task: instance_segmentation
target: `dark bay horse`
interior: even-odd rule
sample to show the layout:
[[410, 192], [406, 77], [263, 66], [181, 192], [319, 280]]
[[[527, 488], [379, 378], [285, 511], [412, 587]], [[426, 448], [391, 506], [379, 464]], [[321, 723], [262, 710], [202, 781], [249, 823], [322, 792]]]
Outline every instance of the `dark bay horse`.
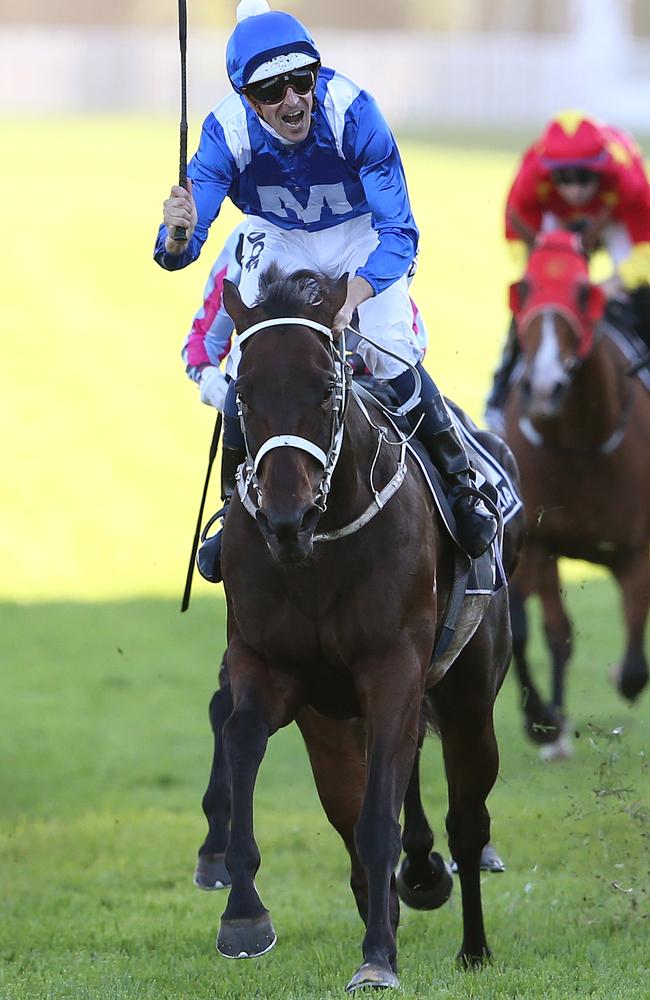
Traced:
[[[511, 648], [506, 589], [489, 598], [464, 648], [433, 687], [430, 670], [438, 623], [450, 595], [456, 553], [412, 457], [385, 443], [395, 432], [377, 410], [370, 417], [347, 389], [346, 372], [328, 328], [346, 295], [346, 278], [333, 282], [305, 271], [284, 279], [274, 270], [262, 276], [259, 304], [247, 309], [234, 286], [226, 282], [223, 299], [241, 337], [242, 355], [236, 386], [249, 456], [224, 526], [222, 564], [228, 611], [228, 661], [233, 709], [222, 729], [231, 795], [229, 838], [224, 861], [232, 885], [216, 944], [224, 957], [257, 957], [274, 946], [275, 930], [253, 882], [261, 860], [253, 834], [253, 789], [269, 736], [295, 719], [305, 740], [320, 797], [329, 820], [341, 836], [351, 858], [351, 885], [365, 928], [362, 963], [347, 988], [396, 986], [396, 935], [400, 909], [394, 872], [401, 850], [399, 818], [407, 790], [417, 777], [416, 756], [424, 731], [423, 703], [441, 736], [449, 791], [447, 827], [451, 852], [458, 865], [463, 907], [463, 938], [459, 958], [470, 966], [489, 956], [483, 923], [479, 870], [481, 850], [489, 840], [490, 821], [485, 802], [497, 774], [498, 754], [493, 725], [493, 705], [507, 668]], [[412, 793], [409, 807], [411, 872], [402, 879], [417, 896], [417, 878], [426, 878], [431, 895], [446, 876], [440, 855], [429, 854], [434, 837], [419, 820], [418, 802]]]
[[[527, 538], [511, 589], [514, 659], [524, 692], [526, 724], [529, 734], [539, 742], [551, 745], [541, 751], [547, 758], [570, 754], [570, 742], [562, 731], [566, 663], [571, 655], [572, 631], [561, 593], [557, 562], [560, 555], [608, 566], [620, 586], [627, 632], [627, 647], [615, 677], [620, 694], [632, 703], [640, 694], [648, 681], [648, 664], [644, 649], [644, 635], [650, 597], [650, 396], [638, 379], [626, 376], [627, 361], [602, 326], [604, 299], [600, 288], [589, 283], [587, 263], [578, 237], [566, 231], [542, 234], [532, 249], [525, 278], [511, 289], [511, 303], [522, 348], [520, 372], [506, 407], [506, 439], [515, 455], [520, 471], [522, 492], [527, 518]], [[533, 593], [541, 599], [545, 635], [552, 661], [552, 701], [545, 705], [531, 677], [526, 655], [527, 628], [523, 602]]]

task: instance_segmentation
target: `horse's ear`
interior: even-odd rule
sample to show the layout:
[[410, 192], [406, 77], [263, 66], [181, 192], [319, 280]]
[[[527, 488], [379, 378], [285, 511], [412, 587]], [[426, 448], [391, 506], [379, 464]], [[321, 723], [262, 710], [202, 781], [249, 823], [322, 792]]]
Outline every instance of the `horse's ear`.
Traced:
[[331, 319], [333, 320], [336, 315], [342, 307], [346, 300], [348, 287], [348, 274], [347, 272], [332, 284], [328, 299], [328, 304], [331, 310]]
[[223, 303], [228, 314], [233, 321], [236, 331], [239, 333], [243, 332], [248, 326], [252, 325], [251, 314], [255, 311], [246, 306], [243, 301], [236, 285], [228, 279], [224, 279], [223, 286]]
[[602, 288], [598, 285], [587, 282], [583, 282], [578, 286], [577, 293], [578, 307], [580, 312], [585, 315], [590, 322], [595, 322], [602, 317], [605, 307], [605, 294]]
[[517, 314], [523, 307], [529, 291], [529, 286], [525, 279], [513, 283], [509, 287], [509, 306], [512, 313]]

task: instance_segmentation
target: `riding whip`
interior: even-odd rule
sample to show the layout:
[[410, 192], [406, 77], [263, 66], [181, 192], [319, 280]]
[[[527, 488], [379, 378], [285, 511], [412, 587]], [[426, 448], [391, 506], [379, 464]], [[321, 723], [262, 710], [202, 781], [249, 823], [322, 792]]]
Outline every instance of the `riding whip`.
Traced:
[[[179, 185], [187, 190], [187, 136], [188, 132], [187, 115], [186, 68], [187, 13], [186, 0], [178, 0], [178, 21], [180, 56], [181, 84], [180, 150], [179, 165]], [[187, 241], [187, 231], [184, 227], [176, 226], [173, 233], [173, 239], [179, 241]]]
[[218, 412], [210, 446], [207, 470], [199, 511], [196, 528], [193, 540], [184, 591], [180, 611], [185, 612], [189, 607], [192, 582], [196, 557], [200, 536], [204, 509], [212, 467], [216, 456], [222, 424], [222, 413]]

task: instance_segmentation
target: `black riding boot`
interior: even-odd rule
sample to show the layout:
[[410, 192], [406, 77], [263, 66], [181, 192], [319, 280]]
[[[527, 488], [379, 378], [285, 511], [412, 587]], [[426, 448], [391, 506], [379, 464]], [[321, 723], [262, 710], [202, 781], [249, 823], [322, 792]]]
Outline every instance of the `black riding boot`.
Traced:
[[515, 319], [512, 317], [499, 365], [494, 374], [491, 390], [486, 402], [485, 419], [487, 426], [495, 433], [502, 435], [504, 430], [503, 412], [507, 398], [510, 379], [513, 371], [519, 359], [521, 351], [516, 329]]
[[[463, 549], [473, 558], [478, 558], [488, 547], [498, 531], [498, 519], [487, 507], [474, 482], [474, 471], [471, 467], [465, 447], [457, 433], [448, 410], [437, 387], [422, 365], [417, 366], [422, 383], [420, 404], [407, 415], [412, 427], [418, 425], [417, 436], [426, 448], [432, 461], [445, 480], [449, 490], [449, 496], [458, 531], [458, 539]], [[405, 402], [411, 392], [412, 376], [408, 372], [390, 381], [401, 403]]]
[[475, 483], [475, 474], [470, 465], [467, 453], [444, 406], [442, 414], [434, 399], [423, 407], [427, 416], [435, 410], [436, 417], [440, 417], [439, 430], [432, 434], [417, 433], [449, 488], [449, 496], [458, 531], [458, 539], [463, 549], [473, 558], [478, 558], [489, 546], [495, 537], [498, 529], [498, 520], [485, 505]]
[[208, 582], [217, 583], [222, 581], [220, 560], [221, 556], [222, 527], [213, 535], [206, 538], [206, 533], [217, 518], [221, 518], [222, 526], [231, 499], [236, 487], [236, 475], [238, 467], [245, 459], [245, 453], [239, 449], [234, 449], [223, 446], [222, 451], [221, 478], [221, 498], [224, 502], [222, 509], [210, 519], [202, 534], [202, 543], [197, 554], [197, 566], [200, 573]]

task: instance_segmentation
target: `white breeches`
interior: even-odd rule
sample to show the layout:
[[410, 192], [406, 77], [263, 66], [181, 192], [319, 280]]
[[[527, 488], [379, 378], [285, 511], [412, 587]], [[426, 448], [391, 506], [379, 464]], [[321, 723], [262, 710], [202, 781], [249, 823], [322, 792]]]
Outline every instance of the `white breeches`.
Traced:
[[[363, 266], [378, 243], [378, 237], [371, 224], [371, 216], [348, 221], [323, 231], [285, 230], [251, 216], [244, 242], [242, 272], [239, 288], [243, 301], [250, 306], [257, 299], [259, 276], [271, 262], [275, 262], [286, 274], [305, 268], [336, 278], [348, 273], [351, 279], [359, 267]], [[421, 353], [413, 327], [413, 314], [408, 292], [407, 278], [406, 274], [388, 288], [359, 305], [359, 330], [410, 364], [420, 361]], [[370, 371], [380, 379], [393, 379], [406, 370], [407, 365], [388, 356], [361, 340], [357, 349]], [[226, 372], [234, 378], [240, 356], [236, 337], [227, 362]]]

